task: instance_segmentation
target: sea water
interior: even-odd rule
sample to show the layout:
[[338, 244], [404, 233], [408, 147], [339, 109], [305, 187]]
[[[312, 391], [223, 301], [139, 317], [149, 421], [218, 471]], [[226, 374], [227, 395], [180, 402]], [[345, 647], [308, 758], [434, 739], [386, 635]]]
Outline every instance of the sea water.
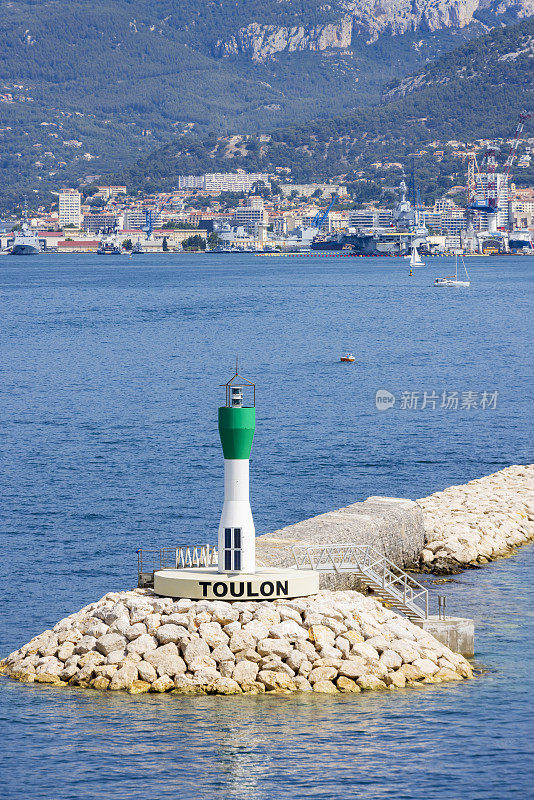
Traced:
[[[376, 494], [414, 498], [532, 459], [531, 301], [534, 259], [526, 257], [469, 258], [470, 289], [434, 288], [433, 278], [451, 272], [452, 259], [431, 259], [411, 277], [403, 259], [167, 255], [161, 256], [43, 256], [0, 259], [2, 326], [0, 331], [2, 590], [0, 652], [3, 656], [63, 617], [108, 592], [136, 585], [136, 549], [215, 542], [223, 494], [223, 465], [215, 413], [239, 357], [239, 371], [256, 383], [257, 427], [251, 462], [251, 501], [258, 534]], [[448, 584], [429, 584], [432, 594], [447, 594], [448, 612], [476, 618], [476, 661], [484, 670], [476, 680], [395, 692], [342, 696], [300, 695], [245, 697], [136, 696], [0, 682], [0, 715], [3, 731], [1, 787], [4, 798], [43, 800], [179, 798], [270, 800], [277, 797], [499, 800], [527, 797], [531, 783], [532, 694], [532, 587], [534, 549], [526, 546], [515, 557], [463, 573]], [[382, 389], [394, 399], [389, 410], [377, 410], [376, 393]], [[354, 365], [338, 361], [347, 350], [355, 354]]]

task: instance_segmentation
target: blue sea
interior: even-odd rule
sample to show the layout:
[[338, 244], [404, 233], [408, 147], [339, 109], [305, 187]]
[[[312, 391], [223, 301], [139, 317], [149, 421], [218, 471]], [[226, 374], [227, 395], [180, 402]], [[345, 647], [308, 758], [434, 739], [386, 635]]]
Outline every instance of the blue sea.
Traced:
[[[258, 534], [376, 494], [414, 498], [520, 463], [532, 463], [532, 308], [534, 257], [467, 258], [472, 283], [469, 289], [433, 288], [433, 278], [451, 273], [452, 259], [434, 258], [410, 277], [402, 259], [170, 255], [133, 257], [55, 256], [0, 258], [1, 328], [0, 332], [1, 584], [0, 654], [4, 656], [61, 618], [108, 592], [136, 585], [137, 548], [215, 542], [223, 490], [223, 464], [217, 429], [217, 410], [238, 356], [240, 372], [256, 383], [257, 427], [251, 462], [251, 501]], [[341, 696], [303, 695], [244, 697], [136, 696], [0, 682], [1, 757], [0, 794], [8, 800], [160, 800], [302, 800], [383, 800], [525, 800], [532, 788], [532, 701], [534, 548], [526, 546], [511, 558], [463, 573], [448, 584], [428, 583], [434, 595], [446, 593], [449, 612], [476, 618], [476, 662], [482, 674], [474, 681], [393, 692]], [[395, 403], [386, 411], [376, 409], [378, 390], [388, 391]], [[354, 365], [339, 362], [346, 350], [355, 353]]]

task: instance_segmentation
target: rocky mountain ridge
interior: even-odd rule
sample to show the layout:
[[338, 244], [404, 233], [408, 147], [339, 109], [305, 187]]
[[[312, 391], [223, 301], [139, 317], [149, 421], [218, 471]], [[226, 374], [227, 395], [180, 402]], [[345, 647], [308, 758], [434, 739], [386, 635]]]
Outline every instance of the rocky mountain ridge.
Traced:
[[282, 52], [341, 50], [350, 48], [354, 37], [363, 36], [368, 43], [376, 41], [381, 34], [399, 35], [416, 31], [434, 32], [449, 28], [460, 29], [477, 22], [483, 25], [477, 17], [477, 12], [486, 12], [495, 16], [497, 22], [504, 15], [518, 19], [526, 18], [534, 14], [534, 0], [342, 0], [333, 9], [338, 17], [335, 21], [307, 26], [303, 24], [292, 26], [281, 26], [254, 21], [239, 29], [229, 38], [218, 39], [213, 52], [220, 57], [243, 54], [249, 57], [255, 62], [263, 62]]

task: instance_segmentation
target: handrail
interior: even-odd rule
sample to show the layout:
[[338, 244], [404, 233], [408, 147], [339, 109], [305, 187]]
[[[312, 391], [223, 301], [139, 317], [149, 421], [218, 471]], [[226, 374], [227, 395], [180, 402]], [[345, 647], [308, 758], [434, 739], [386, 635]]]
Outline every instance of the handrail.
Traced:
[[[371, 588], [382, 590], [395, 605], [399, 606], [402, 611], [422, 618], [428, 616], [428, 590], [414, 578], [377, 550], [369, 545], [345, 544], [321, 545], [293, 546], [292, 551], [297, 569], [311, 569], [323, 572], [354, 572], [365, 578]], [[424, 609], [415, 601], [424, 601]]]
[[136, 551], [138, 558], [138, 576], [149, 573], [153, 573], [157, 570], [166, 569], [183, 569], [205, 567], [216, 565], [218, 560], [218, 552], [216, 548], [208, 544], [203, 545], [191, 546], [180, 545], [173, 548], [147, 549], [140, 548]]

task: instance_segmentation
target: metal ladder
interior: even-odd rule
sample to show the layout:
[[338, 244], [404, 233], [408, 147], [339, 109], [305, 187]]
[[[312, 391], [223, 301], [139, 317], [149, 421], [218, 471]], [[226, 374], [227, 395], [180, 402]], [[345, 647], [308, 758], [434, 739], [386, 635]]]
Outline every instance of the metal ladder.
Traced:
[[373, 594], [402, 613], [414, 623], [419, 624], [428, 617], [428, 592], [425, 587], [370, 545], [336, 544], [337, 545], [293, 546], [292, 551], [297, 569], [312, 569], [320, 572], [333, 573], [352, 573], [368, 588], [373, 589]]

